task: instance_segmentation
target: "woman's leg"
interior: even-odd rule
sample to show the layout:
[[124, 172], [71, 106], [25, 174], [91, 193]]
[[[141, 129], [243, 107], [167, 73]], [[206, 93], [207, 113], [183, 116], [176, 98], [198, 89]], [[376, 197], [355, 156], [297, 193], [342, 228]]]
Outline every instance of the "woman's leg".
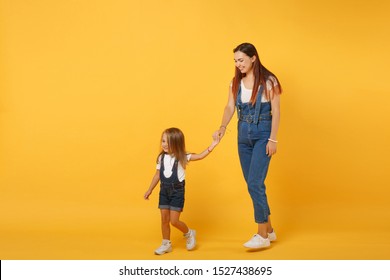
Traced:
[[251, 161], [252, 161], [252, 157], [253, 147], [246, 143], [239, 143], [238, 146], [239, 157], [242, 171], [245, 180], [248, 184], [248, 179]]
[[265, 186], [264, 182], [268, 169], [269, 163], [269, 159], [265, 152], [265, 146], [264, 142], [257, 141], [253, 147], [247, 143], [246, 144], [243, 140], [238, 146], [241, 165], [244, 177], [247, 183], [249, 193], [252, 199], [254, 210], [255, 220], [258, 225], [258, 234], [265, 238], [267, 237], [267, 233], [272, 231], [272, 227], [269, 218], [270, 213], [266, 195], [265, 192]]
[[267, 238], [268, 229], [272, 228], [269, 218], [270, 212], [266, 192], [266, 187], [264, 183], [268, 170], [270, 159], [265, 152], [266, 141], [258, 140], [255, 144], [253, 149], [249, 172], [247, 182], [248, 186], [248, 190], [251, 196], [253, 203], [255, 215], [255, 220], [258, 225], [258, 234], [265, 238]]
[[264, 223], [258, 223], [258, 232], [256, 232], [264, 238], [266, 238], [268, 237], [268, 233], [272, 233], [273, 231], [272, 224], [271, 226], [270, 216], [268, 216], [268, 222]]
[[271, 220], [270, 216], [268, 216], [267, 231], [267, 233], [272, 233], [273, 232], [273, 228], [271, 224]]

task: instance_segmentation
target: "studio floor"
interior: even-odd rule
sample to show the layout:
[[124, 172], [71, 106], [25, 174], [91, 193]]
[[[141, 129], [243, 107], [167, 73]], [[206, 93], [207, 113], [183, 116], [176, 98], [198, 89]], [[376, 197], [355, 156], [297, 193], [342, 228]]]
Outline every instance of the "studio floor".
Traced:
[[[216, 221], [211, 224], [204, 225], [205, 217], [182, 217], [188, 220], [197, 231], [197, 248], [192, 251], [187, 251], [185, 247], [185, 240], [178, 230], [172, 229], [171, 239], [173, 246], [173, 252], [160, 256], [154, 255], [154, 251], [161, 243], [159, 220], [159, 214], [155, 213], [147, 219], [142, 219], [135, 211], [131, 216], [124, 214], [116, 219], [94, 219], [82, 222], [54, 223], [45, 226], [41, 224], [31, 225], [9, 224], [1, 230], [0, 237], [0, 259], [7, 260], [35, 259], [42, 260], [56, 259], [61, 260], [172, 260], [176, 259], [189, 260], [253, 260], [257, 259], [272, 260], [369, 260], [390, 259], [390, 228], [385, 224], [368, 224], [370, 231], [356, 223], [344, 227], [341, 219], [331, 224], [312, 219], [293, 221], [286, 217], [278, 219], [274, 217], [273, 222], [278, 238], [269, 248], [255, 251], [247, 250], [242, 244], [249, 239], [254, 232], [256, 226], [248, 219], [241, 219], [241, 223], [234, 223], [240, 220], [239, 215], [229, 217], [233, 222]], [[129, 223], [125, 220], [133, 219], [134, 223]], [[379, 218], [385, 218], [386, 212]]]

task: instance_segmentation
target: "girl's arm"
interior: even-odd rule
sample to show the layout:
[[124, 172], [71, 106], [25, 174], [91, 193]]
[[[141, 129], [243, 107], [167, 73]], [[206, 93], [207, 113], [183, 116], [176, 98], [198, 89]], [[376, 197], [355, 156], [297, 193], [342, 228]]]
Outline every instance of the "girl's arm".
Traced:
[[230, 85], [229, 89], [228, 100], [227, 104], [225, 107], [221, 123], [221, 125], [218, 130], [214, 132], [213, 137], [214, 139], [218, 138], [220, 141], [224, 135], [227, 127], [230, 121], [234, 114], [235, 110], [235, 103], [232, 91], [232, 86]]
[[217, 138], [215, 139], [213, 139], [213, 141], [209, 147], [199, 154], [192, 153], [190, 159], [190, 161], [195, 161], [200, 160], [204, 158], [210, 154], [215, 147], [216, 146], [218, 145], [219, 141], [219, 139]]
[[154, 189], [158, 183], [160, 179], [160, 170], [156, 170], [156, 172], [153, 177], [149, 188], [144, 195], [144, 199], [148, 200], [149, 198], [149, 197]]
[[266, 153], [269, 157], [275, 154], [277, 149], [277, 134], [279, 126], [280, 120], [280, 94], [277, 87], [275, 87], [271, 93], [271, 97], [270, 95], [271, 100], [272, 120], [271, 133], [269, 139], [270, 139], [267, 144], [266, 149]]

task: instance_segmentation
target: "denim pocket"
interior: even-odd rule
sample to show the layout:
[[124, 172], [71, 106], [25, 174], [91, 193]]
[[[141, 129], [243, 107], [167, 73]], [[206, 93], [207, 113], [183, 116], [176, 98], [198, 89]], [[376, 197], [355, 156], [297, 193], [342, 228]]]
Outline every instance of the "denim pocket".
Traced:
[[259, 131], [261, 131], [270, 132], [272, 127], [272, 120], [262, 120], [258, 123], [258, 127]]
[[238, 139], [245, 138], [249, 137], [248, 136], [249, 128], [250, 124], [246, 122], [242, 121], [238, 121], [238, 134], [237, 132]]

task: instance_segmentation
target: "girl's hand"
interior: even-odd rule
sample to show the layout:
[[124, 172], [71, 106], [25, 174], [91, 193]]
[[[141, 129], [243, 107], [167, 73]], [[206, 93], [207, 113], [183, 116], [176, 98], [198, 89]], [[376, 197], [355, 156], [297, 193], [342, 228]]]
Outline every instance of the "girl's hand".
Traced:
[[223, 137], [225, 134], [226, 128], [222, 127], [220, 127], [219, 130], [215, 131], [213, 135], [213, 139], [216, 140], [217, 138], [219, 142]]
[[150, 196], [152, 192], [153, 191], [149, 190], [144, 194], [144, 199], [147, 200], [149, 200], [149, 196]]
[[214, 138], [213, 136], [213, 141], [209, 147], [212, 151], [216, 146], [217, 146], [220, 141], [218, 137]]
[[277, 145], [278, 144], [270, 141], [269, 140], [266, 146], [266, 154], [270, 157], [275, 154], [277, 149], [276, 150]]

